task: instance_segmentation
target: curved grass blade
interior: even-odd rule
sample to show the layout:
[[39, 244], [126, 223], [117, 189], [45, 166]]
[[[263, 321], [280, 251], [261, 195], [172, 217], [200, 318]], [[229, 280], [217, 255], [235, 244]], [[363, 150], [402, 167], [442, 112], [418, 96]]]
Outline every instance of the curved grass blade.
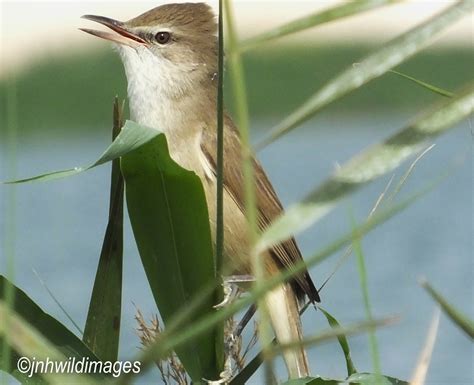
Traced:
[[410, 381], [410, 385], [421, 385], [425, 384], [426, 377], [430, 363], [433, 351], [437, 336], [441, 312], [438, 306], [432, 319], [427, 335], [426, 341], [424, 346], [418, 359], [416, 367]]
[[[249, 295], [216, 312], [196, 320], [188, 328], [179, 330], [169, 334], [165, 332], [160, 340], [148, 346], [140, 355], [137, 360], [141, 362], [142, 373], [153, 364], [156, 360], [164, 357], [177, 347], [181, 346], [191, 339], [201, 335], [209, 330], [216, 325], [232, 316], [241, 310], [249, 306], [262, 297], [269, 291], [298, 274], [316, 264], [321, 262], [337, 251], [341, 248], [351, 243], [353, 239], [353, 231], [346, 233], [314, 255], [306, 260], [294, 265], [292, 269], [281, 272], [277, 275], [267, 280], [264, 284], [257, 288], [250, 291]], [[375, 228], [409, 206], [433, 188], [433, 184], [424, 190], [395, 205], [381, 210], [355, 229], [360, 236], [362, 236]], [[117, 382], [121, 384], [129, 384], [133, 374], [128, 374], [121, 377]]]
[[[21, 373], [17, 368], [17, 360], [23, 356], [34, 358], [39, 361], [48, 359], [52, 361], [65, 361], [69, 358], [81, 359], [86, 356], [91, 360], [97, 360], [96, 356], [89, 350], [85, 344], [62, 324], [46, 313], [20, 289], [12, 284], [4, 277], [0, 275], [0, 345], [5, 344], [5, 333], [9, 333], [8, 341], [12, 349], [12, 354], [9, 358], [10, 363], [3, 360], [7, 357], [0, 356], [0, 370], [6, 370], [21, 382], [26, 383], [41, 383], [41, 378], [36, 375], [28, 379], [28, 373]], [[44, 376], [50, 384], [61, 384], [70, 383], [72, 379], [76, 383], [87, 384], [96, 383], [92, 379], [86, 376], [59, 374], [49, 374]], [[6, 285], [11, 285], [15, 291], [14, 303], [11, 309], [6, 302], [5, 293]]]
[[408, 75], [395, 70], [390, 70], [391, 73], [395, 74], [411, 81], [429, 90], [442, 96], [449, 97], [453, 97], [454, 95], [453, 93], [445, 90], [441, 88], [430, 84], [420, 80]]
[[46, 283], [40, 276], [38, 272], [34, 269], [32, 269], [34, 274], [38, 279], [40, 283], [46, 291], [51, 298], [56, 304], [62, 312], [71, 323], [79, 334], [82, 335], [83, 331], [69, 313], [57, 298], [55, 294], [50, 290]]
[[407, 382], [393, 377], [376, 374], [370, 373], [357, 373], [352, 375], [345, 380], [345, 383], [351, 384], [372, 385], [409, 385], [409, 383]]
[[[169, 155], [165, 135], [160, 135], [140, 148], [122, 157], [121, 167], [125, 182], [126, 198], [128, 210], [135, 238], [146, 275], [156, 303], [166, 327], [182, 309], [191, 306], [196, 297], [210, 286], [217, 288], [217, 282], [207, 207], [203, 188], [199, 177], [193, 172], [184, 169], [174, 162]], [[223, 352], [222, 323], [209, 328], [197, 338], [191, 338], [176, 347], [175, 351], [194, 383], [201, 383], [203, 378], [217, 380], [223, 365], [223, 356], [217, 352]], [[210, 294], [200, 299], [199, 305], [181, 322], [177, 333], [181, 334], [187, 330], [194, 320], [215, 313], [213, 306], [217, 303], [217, 290], [213, 290]]]
[[[226, 23], [229, 74], [233, 91], [233, 98], [235, 102], [235, 121], [238, 128], [241, 142], [241, 147], [243, 179], [244, 205], [247, 222], [247, 234], [249, 242], [249, 249], [252, 250], [257, 240], [258, 230], [258, 214], [256, 197], [255, 178], [252, 157], [253, 152], [251, 146], [248, 107], [246, 91], [246, 85], [241, 54], [238, 49], [237, 34], [234, 24], [233, 12], [230, 0], [223, 0]], [[266, 303], [263, 299], [257, 303], [258, 311], [258, 337], [266, 355], [266, 348], [271, 344], [272, 336], [269, 310]], [[254, 287], [258, 285], [265, 280], [264, 262], [260, 255], [251, 255], [251, 272], [255, 279]], [[273, 360], [265, 360], [265, 366], [264, 371], [266, 383], [272, 383], [274, 375]]]
[[[341, 327], [334, 318], [326, 312], [325, 313], [330, 316], [332, 329], [327, 330], [312, 337], [306, 338], [302, 340], [284, 344], [276, 344], [275, 341], [270, 352], [270, 356], [275, 356], [287, 349], [293, 349], [302, 346], [311, 346], [327, 342], [335, 338], [337, 338], [342, 345], [341, 341], [345, 341], [345, 348], [349, 351], [346, 336], [358, 334], [377, 327], [381, 327], [389, 325], [396, 321], [398, 318], [393, 317], [377, 320], [370, 320], [356, 323], [347, 327]], [[253, 370], [251, 373], [249, 369], [243, 368], [246, 372], [244, 377], [240, 372], [230, 383], [230, 385], [241, 385], [246, 383], [251, 374], [253, 374], [260, 364], [262, 357], [262, 353], [261, 353], [255, 357], [249, 365]], [[323, 380], [328, 382], [314, 382], [317, 383], [332, 383], [336, 384], [343, 381], [328, 379]], [[319, 378], [305, 380], [317, 380], [322, 381], [323, 379]], [[285, 384], [292, 384], [291, 379], [289, 382], [285, 382]], [[355, 369], [352, 365], [354, 371]], [[309, 383], [314, 383], [310, 381]]]
[[358, 1], [344, 2], [343, 4], [321, 11], [316, 12], [304, 17], [300, 18], [278, 27], [253, 37], [247, 39], [240, 43], [239, 48], [242, 51], [253, 49], [273, 40], [295, 33], [346, 17], [352, 16], [386, 5], [402, 1], [403, 0], [360, 0]]
[[114, 141], [99, 158], [97, 161], [89, 165], [51, 172], [23, 179], [1, 182], [4, 184], [15, 184], [36, 181], [49, 181], [75, 175], [123, 156], [147, 143], [161, 133], [159, 130], [141, 126], [132, 121], [127, 120], [120, 133]]
[[356, 66], [352, 66], [330, 81], [311, 97], [301, 106], [271, 130], [267, 138], [257, 144], [255, 148], [260, 149], [272, 142], [310, 118], [318, 111], [330, 103], [359, 88], [364, 84], [381, 75], [410, 57], [428, 45], [433, 38], [463, 16], [467, 16], [474, 8], [474, 2], [470, 0], [461, 0], [420, 25], [389, 42], [383, 48], [368, 56]]
[[455, 324], [460, 328], [472, 339], [474, 339], [474, 321], [470, 319], [466, 315], [462, 313], [452, 305], [436, 290], [425, 280], [422, 280], [420, 283], [427, 291], [436, 302], [440, 305], [442, 309]]
[[335, 172], [335, 174], [314, 190], [301, 202], [293, 205], [263, 233], [256, 249], [261, 252], [276, 244], [305, 229], [325, 215], [342, 199], [377, 178], [393, 170], [410, 157], [423, 149], [427, 140], [435, 138], [472, 113], [474, 109], [474, 86], [471, 86], [460, 92], [457, 97], [444, 100], [442, 104], [436, 107], [407, 127], [381, 143], [373, 146], [354, 157]]
[[[357, 259], [357, 266], [363, 301], [367, 320], [372, 320], [373, 318], [370, 302], [368, 286], [367, 273], [365, 265], [365, 257], [362, 248], [361, 239], [356, 232], [354, 232], [353, 249]], [[382, 373], [381, 369], [380, 358], [377, 339], [375, 329], [371, 329], [368, 334], [370, 351], [374, 372], [378, 374]]]
[[281, 385], [337, 385], [344, 381], [331, 379], [320, 377], [306, 377], [308, 378], [293, 379], [285, 382]]
[[[105, 361], [116, 361], [118, 356], [121, 318], [122, 286], [123, 246], [123, 204], [124, 184], [120, 169], [120, 160], [115, 158], [112, 162], [110, 196], [109, 217], [92, 292], [83, 338], [84, 343], [99, 357]], [[123, 125], [123, 109], [116, 98], [114, 104], [112, 141], [116, 139]]]
[[[348, 376], [353, 374], [358, 372], [353, 362], [351, 357], [350, 348], [347, 340], [346, 335], [341, 335], [337, 337], [340, 345], [345, 357], [346, 364]], [[336, 330], [342, 328], [338, 322], [332, 315], [318, 305], [318, 308], [323, 314], [326, 318], [330, 326]]]

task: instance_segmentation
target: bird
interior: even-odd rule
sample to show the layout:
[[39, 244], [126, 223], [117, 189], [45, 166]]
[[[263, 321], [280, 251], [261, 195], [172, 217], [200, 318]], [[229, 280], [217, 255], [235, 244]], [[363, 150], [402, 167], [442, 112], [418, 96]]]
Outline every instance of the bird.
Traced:
[[[102, 16], [84, 15], [85, 19], [102, 24], [112, 31], [108, 31], [80, 28], [85, 32], [113, 42], [122, 60], [127, 80], [127, 91], [131, 119], [142, 125], [162, 130], [167, 138], [170, 155], [181, 167], [193, 171], [200, 177], [205, 193], [213, 242], [216, 237], [217, 161], [217, 107], [218, 57], [217, 18], [211, 7], [204, 3], [180, 3], [161, 5], [125, 22]], [[236, 276], [252, 274], [250, 244], [247, 220], [245, 214], [242, 161], [242, 146], [238, 129], [226, 111], [224, 117], [223, 203], [224, 221], [224, 239], [223, 256], [227, 270]], [[266, 294], [264, 299], [276, 338], [280, 344], [303, 339], [303, 333], [299, 310], [307, 297], [313, 304], [320, 301], [319, 294], [308, 272], [304, 271], [287, 283], [282, 284]], [[252, 155], [259, 231], [264, 231], [283, 211], [283, 207], [273, 187], [259, 161]], [[271, 277], [301, 261], [303, 257], [293, 237], [265, 251], [263, 258], [265, 275]], [[302, 378], [310, 374], [306, 350], [302, 346], [282, 352], [289, 378]]]

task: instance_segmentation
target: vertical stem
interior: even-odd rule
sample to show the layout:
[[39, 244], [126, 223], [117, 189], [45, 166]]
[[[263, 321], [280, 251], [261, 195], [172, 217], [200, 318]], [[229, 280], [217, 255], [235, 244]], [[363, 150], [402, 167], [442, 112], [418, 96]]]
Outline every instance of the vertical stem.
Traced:
[[223, 110], [223, 86], [224, 66], [223, 23], [222, 0], [219, 0], [218, 33], [218, 81], [217, 104], [217, 183], [216, 234], [216, 252], [215, 256], [216, 272], [216, 277], [221, 276], [223, 261], [224, 235], [224, 220], [223, 197], [223, 181], [224, 133]]
[[[13, 309], [15, 290], [13, 285], [15, 269], [16, 229], [16, 187], [12, 185], [6, 188], [5, 199], [4, 203], [5, 207], [5, 229], [3, 247], [6, 265], [5, 269], [7, 281], [5, 281], [5, 300], [7, 309]], [[15, 179], [17, 172], [17, 137], [18, 117], [17, 94], [16, 85], [14, 79], [8, 79], [6, 87], [5, 123], [6, 129], [6, 171], [9, 179]], [[10, 313], [8, 310], [5, 315], [6, 332], [4, 336], [4, 340], [2, 355], [6, 366], [10, 365], [11, 353], [8, 328], [10, 327]]]
[[[251, 253], [253, 274], [255, 278], [255, 285], [257, 286], [264, 282], [265, 277], [262, 256], [253, 251], [257, 238], [258, 232], [256, 199], [254, 179], [253, 158], [253, 152], [251, 147], [249, 125], [247, 98], [243, 66], [239, 49], [232, 10], [230, 4], [230, 0], [224, 0], [224, 10], [226, 19], [227, 47], [227, 51], [235, 106], [235, 120], [236, 124], [239, 129], [242, 151], [242, 166], [244, 183], [245, 213], [248, 225], [249, 249]], [[260, 311], [259, 318], [259, 332], [264, 354], [270, 346], [272, 340], [268, 312], [266, 308], [264, 300], [260, 300], [258, 306]], [[272, 378], [273, 368], [271, 360], [265, 360], [267, 382], [272, 382]]]
[[[373, 315], [371, 310], [368, 287], [367, 280], [367, 275], [364, 256], [362, 248], [360, 235], [354, 234], [353, 246], [357, 259], [357, 264], [363, 299], [367, 321], [373, 321]], [[377, 374], [381, 374], [381, 369], [379, 353], [377, 340], [374, 327], [368, 331], [369, 344], [373, 366], [374, 372]], [[355, 222], [352, 226], [356, 227]]]

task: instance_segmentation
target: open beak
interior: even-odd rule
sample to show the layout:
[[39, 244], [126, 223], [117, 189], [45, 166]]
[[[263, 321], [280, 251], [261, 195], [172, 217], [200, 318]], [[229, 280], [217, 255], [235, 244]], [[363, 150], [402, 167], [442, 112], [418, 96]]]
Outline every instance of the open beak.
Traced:
[[125, 45], [132, 47], [136, 46], [137, 42], [141, 44], [147, 44], [147, 41], [146, 41], [137, 35], [129, 31], [124, 23], [113, 19], [101, 16], [89, 15], [85, 15], [81, 18], [97, 22], [107, 27], [116, 32], [116, 33], [107, 32], [84, 28], [78, 28], [81, 30], [92, 35], [120, 44]]

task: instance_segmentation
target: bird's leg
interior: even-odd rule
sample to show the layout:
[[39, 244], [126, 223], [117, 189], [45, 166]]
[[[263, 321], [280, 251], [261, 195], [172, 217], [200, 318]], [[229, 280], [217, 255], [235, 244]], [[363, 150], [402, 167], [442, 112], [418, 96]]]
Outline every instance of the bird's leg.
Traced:
[[236, 340], [236, 339], [233, 333], [226, 333], [224, 342], [224, 346], [226, 354], [226, 358], [224, 366], [224, 370], [220, 374], [220, 380], [210, 380], [204, 379], [208, 385], [213, 385], [228, 384], [232, 377], [233, 372], [232, 367], [232, 360], [233, 356], [232, 354]]
[[222, 287], [223, 285], [224, 299], [219, 303], [215, 305], [214, 304], [214, 308], [218, 309], [230, 304], [236, 299], [240, 296], [241, 290], [240, 286], [243, 284], [252, 282], [256, 281], [254, 277], [250, 275], [233, 275], [231, 276], [224, 277]]

